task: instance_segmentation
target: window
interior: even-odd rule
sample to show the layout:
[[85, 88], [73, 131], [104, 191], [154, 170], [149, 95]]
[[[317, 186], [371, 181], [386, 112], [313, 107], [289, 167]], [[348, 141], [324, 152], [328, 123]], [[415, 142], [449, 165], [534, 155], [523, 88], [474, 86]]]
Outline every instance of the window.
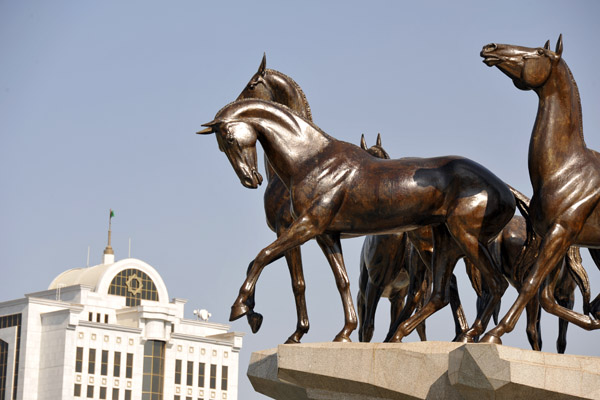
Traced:
[[131, 397], [132, 391], [128, 389], [126, 390], [125, 391], [125, 400], [131, 400]]
[[228, 366], [222, 366], [221, 386], [221, 390], [225, 391], [227, 390], [228, 376]]
[[131, 353], [127, 353], [126, 376], [126, 378], [132, 378], [133, 364], [133, 354]]
[[74, 387], [74, 396], [76, 397], [80, 397], [81, 395], [81, 384], [75, 384]]
[[76, 352], [76, 357], [75, 372], [81, 373], [82, 372], [83, 358], [83, 348], [81, 347], [77, 347]]
[[105, 376], [107, 375], [108, 367], [108, 357], [109, 357], [107, 349], [102, 351], [101, 362], [101, 375]]
[[108, 324], [109, 322], [109, 318], [108, 314], [105, 314], [104, 317], [104, 323]]
[[113, 372], [113, 376], [118, 377], [120, 376], [121, 353], [122, 352], [115, 352], [114, 357], [114, 363]]
[[107, 393], [107, 388], [105, 387], [100, 387], [100, 391], [99, 398], [103, 400], [106, 399]]
[[4, 399], [4, 395], [6, 390], [6, 380], [8, 372], [8, 343], [0, 339], [0, 399]]
[[187, 375], [186, 383], [188, 386], [192, 386], [193, 384], [193, 361], [188, 361], [187, 364], [186, 377]]
[[199, 363], [198, 378], [198, 386], [200, 387], [204, 387], [205, 375], [205, 363], [201, 362]]
[[88, 314], [88, 320], [91, 322], [93, 322], [93, 314], [94, 313], [90, 312]]
[[101, 314], [99, 313], [97, 313], [96, 318], [96, 322], [100, 323], [101, 321]]
[[117, 388], [113, 388], [112, 391], [112, 400], [119, 400], [119, 389]]
[[143, 373], [142, 392], [142, 400], [149, 399], [156, 400], [163, 399], [164, 364], [165, 354], [165, 343], [161, 341], [148, 340], [144, 345]]
[[88, 387], [87, 385], [87, 398], [93, 398], [94, 396], [94, 386], [89, 385]]
[[216, 389], [216, 376], [217, 366], [213, 364], [211, 364], [210, 369], [210, 389]]
[[[21, 313], [17, 314], [7, 315], [0, 317], [0, 329], [16, 326], [16, 336], [13, 380], [12, 399], [16, 400], [18, 391], [19, 363], [20, 356], [21, 324]], [[5, 398], [6, 391], [7, 368], [5, 366], [0, 375], [0, 398]], [[8, 343], [6, 346], [1, 346], [5, 349], [7, 361], [8, 359]], [[3, 350], [0, 350], [0, 354], [2, 354]], [[0, 364], [0, 371], [2, 368]]]
[[174, 398], [174, 400], [180, 400], [181, 399], [179, 395], [175, 395]]
[[95, 372], [95, 362], [96, 350], [94, 349], [90, 349], [89, 352], [88, 369], [88, 373], [90, 374], [94, 374]]
[[142, 300], [146, 300], [159, 301], [157, 288], [151, 278], [145, 273], [137, 269], [130, 268], [119, 272], [113, 279], [109, 287], [108, 294], [126, 297], [126, 305], [130, 307], [139, 305]]
[[176, 360], [175, 369], [175, 384], [181, 384], [181, 375], [182, 361], [180, 360]]

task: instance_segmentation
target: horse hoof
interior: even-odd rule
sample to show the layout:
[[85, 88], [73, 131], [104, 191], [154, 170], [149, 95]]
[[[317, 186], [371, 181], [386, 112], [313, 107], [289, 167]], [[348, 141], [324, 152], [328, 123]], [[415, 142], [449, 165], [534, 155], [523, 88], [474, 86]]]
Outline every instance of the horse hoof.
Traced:
[[231, 307], [231, 311], [229, 319], [229, 321], [234, 321], [240, 318], [250, 312], [250, 308], [245, 304], [243, 303], [239, 303], [241, 304], [235, 304]]
[[489, 334], [489, 333], [485, 335], [480, 339], [479, 343], [489, 343], [501, 345], [502, 343], [501, 339], [498, 337], [492, 334]]
[[398, 336], [394, 336], [388, 340], [386, 340], [386, 342], [391, 343], [402, 343], [402, 338], [404, 337]]
[[341, 333], [337, 335], [336, 336], [333, 341], [334, 342], [351, 342], [351, 340], [348, 335], [346, 335]]
[[473, 343], [475, 342], [473, 338], [470, 336], [466, 334], [461, 334], [455, 338], [454, 342], [465, 343], [465, 344], [469, 343]]
[[251, 328], [252, 333], [254, 334], [258, 332], [259, 331], [263, 321], [263, 316], [259, 313], [253, 313], [248, 315], [248, 322]]
[[293, 335], [289, 337], [284, 344], [300, 344], [300, 340], [298, 339]]

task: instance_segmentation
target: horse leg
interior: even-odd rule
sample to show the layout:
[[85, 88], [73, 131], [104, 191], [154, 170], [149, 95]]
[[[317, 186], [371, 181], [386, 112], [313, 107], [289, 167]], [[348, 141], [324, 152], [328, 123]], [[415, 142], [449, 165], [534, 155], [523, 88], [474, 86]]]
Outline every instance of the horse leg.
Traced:
[[542, 340], [540, 326], [540, 310], [541, 312], [539, 301], [537, 296], [535, 296], [526, 304], [526, 318], [527, 322], [526, 327], [526, 332], [528, 340], [532, 349], [536, 351], [541, 351], [542, 347]]
[[290, 272], [291, 282], [295, 300], [297, 315], [297, 324], [296, 331], [287, 339], [286, 344], [300, 343], [300, 339], [309, 331], [309, 324], [305, 296], [305, 283], [303, 271], [300, 247], [295, 247], [285, 253], [287, 264]]
[[[411, 316], [418, 304], [422, 304], [430, 285], [430, 280], [427, 276], [431, 267], [429, 269], [413, 245], [408, 251], [407, 259], [408, 261], [409, 279], [408, 294], [403, 308], [398, 316], [391, 321], [389, 330], [384, 341], [388, 342], [393, 336], [399, 326]], [[422, 340], [426, 340], [424, 321], [420, 329], [424, 332], [418, 334]], [[427, 259], [432, 259], [431, 254], [426, 254]], [[426, 253], [422, 249], [421, 253]]]
[[390, 306], [390, 327], [396, 320], [400, 315], [404, 306], [404, 301], [408, 293], [408, 286], [406, 286], [391, 293], [389, 298]]
[[456, 276], [452, 274], [450, 282], [449, 293], [449, 299], [453, 317], [455, 325], [455, 339], [457, 338], [465, 331], [469, 328], [464, 310], [461, 303], [459, 295], [457, 280]]
[[389, 339], [390, 342], [399, 342], [406, 336], [412, 332], [418, 325], [435, 312], [445, 306], [449, 303], [449, 287], [453, 269], [456, 263], [461, 256], [459, 249], [455, 245], [452, 238], [445, 225], [441, 224], [432, 228], [433, 234], [433, 242], [434, 246], [432, 266], [433, 278], [433, 284], [432, 295], [424, 306], [411, 317], [399, 325], [393, 334]]
[[363, 329], [365, 322], [365, 296], [369, 279], [367, 268], [361, 253], [360, 267], [359, 290], [357, 296], [357, 310], [359, 325], [358, 333], [360, 342], [363, 342]]
[[549, 275], [559, 262], [565, 255], [572, 242], [573, 235], [569, 232], [560, 224], [555, 224], [548, 232], [542, 241], [538, 258], [537, 258], [519, 292], [519, 294], [515, 302], [497, 326], [486, 333], [480, 342], [502, 344], [500, 336], [513, 330], [522, 312], [531, 299], [536, 296], [543, 280]]
[[466, 257], [478, 268], [485, 283], [482, 286], [482, 301], [477, 310], [477, 316], [472, 326], [460, 335], [457, 341], [461, 341], [466, 343], [474, 341], [485, 329], [508, 285], [506, 281], [495, 264], [484, 242], [480, 241], [474, 234], [468, 231], [468, 227], [462, 226], [462, 223], [452, 224], [453, 220], [449, 220], [449, 230]]
[[327, 219], [316, 217], [310, 217], [310, 214], [303, 214], [286, 230], [272, 243], [260, 251], [254, 260], [250, 265], [246, 278], [239, 291], [239, 294], [231, 308], [230, 321], [234, 321], [247, 314], [250, 310], [246, 302], [254, 291], [256, 283], [264, 267], [282, 256], [287, 251], [302, 244], [321, 233], [328, 223]]
[[383, 285], [369, 280], [366, 291], [365, 302], [365, 320], [362, 329], [362, 341], [366, 342], [370, 342], [373, 336], [374, 330], [374, 322], [377, 306], [383, 292]]
[[350, 284], [343, 258], [339, 234], [334, 235], [328, 234], [323, 234], [316, 237], [318, 243], [329, 262], [331, 268], [334, 275], [337, 287], [340, 294], [344, 309], [345, 323], [343, 329], [335, 336], [334, 341], [339, 342], [350, 342], [350, 334], [357, 328], [357, 320], [356, 313], [354, 308], [350, 291]]
[[[262, 314], [258, 313], [254, 311], [255, 303], [255, 293], [253, 290], [245, 304], [249, 307], [249, 311], [246, 315], [248, 324], [251, 328], [252, 333], [257, 333], [262, 325], [263, 318]], [[252, 265], [252, 261], [248, 267], [247, 272], [247, 276], [249, 273]]]

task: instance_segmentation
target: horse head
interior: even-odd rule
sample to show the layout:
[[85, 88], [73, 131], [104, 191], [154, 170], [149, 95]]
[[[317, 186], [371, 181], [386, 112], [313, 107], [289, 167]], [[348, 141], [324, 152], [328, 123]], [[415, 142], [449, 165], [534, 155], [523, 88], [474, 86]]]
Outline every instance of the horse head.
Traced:
[[378, 158], [385, 159], [390, 159], [389, 154], [383, 149], [381, 139], [380, 133], [378, 133], [376, 145], [368, 148], [365, 140], [364, 135], [365, 134], [361, 135], [361, 143], [360, 145], [362, 149], [366, 151], [370, 154]]
[[254, 128], [249, 121], [231, 116], [230, 109], [235, 113], [239, 108], [235, 102], [227, 106], [219, 112], [213, 121], [203, 124], [207, 128], [196, 133], [201, 134], [208, 134], [215, 133], [220, 151], [225, 153], [243, 186], [250, 188], [256, 188], [262, 183], [263, 179], [258, 171], [256, 146], [257, 134]]
[[275, 100], [275, 91], [268, 80], [266, 79], [267, 75], [266, 62], [266, 54], [263, 54], [262, 60], [256, 73], [252, 77], [236, 100], [255, 98], [272, 101]]
[[563, 49], [562, 34], [560, 34], [555, 51], [550, 51], [550, 40], [543, 47], [533, 48], [512, 45], [492, 43], [484, 46], [480, 54], [484, 58], [483, 62], [490, 67], [495, 66], [512, 79], [515, 86], [522, 90], [531, 90], [541, 87], [548, 79], [554, 66], [560, 61]]

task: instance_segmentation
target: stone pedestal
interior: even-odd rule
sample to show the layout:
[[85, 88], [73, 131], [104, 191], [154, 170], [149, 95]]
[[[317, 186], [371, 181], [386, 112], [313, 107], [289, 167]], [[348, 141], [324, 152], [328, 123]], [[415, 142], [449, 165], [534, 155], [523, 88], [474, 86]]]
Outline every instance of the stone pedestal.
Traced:
[[296, 345], [281, 345], [277, 348], [253, 353], [248, 370], [248, 377], [256, 391], [272, 398], [284, 400], [309, 399], [330, 400], [411, 399], [471, 399], [475, 400], [524, 399], [528, 400], [579, 399], [600, 399], [600, 358], [539, 352], [491, 344], [467, 344], [440, 342], [394, 343], [312, 343]]

